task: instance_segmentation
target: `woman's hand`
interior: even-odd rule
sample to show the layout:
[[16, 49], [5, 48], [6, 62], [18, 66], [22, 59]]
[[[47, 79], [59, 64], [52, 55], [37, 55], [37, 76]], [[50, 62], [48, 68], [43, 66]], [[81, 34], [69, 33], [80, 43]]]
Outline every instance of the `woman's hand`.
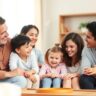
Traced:
[[77, 73], [69, 73], [65, 75], [64, 78], [65, 79], [71, 79], [77, 76]]

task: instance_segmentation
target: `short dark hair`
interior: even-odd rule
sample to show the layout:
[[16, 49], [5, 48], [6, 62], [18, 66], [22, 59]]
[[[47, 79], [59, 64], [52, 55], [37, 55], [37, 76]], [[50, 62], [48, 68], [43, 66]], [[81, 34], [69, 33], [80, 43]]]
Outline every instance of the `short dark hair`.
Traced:
[[25, 25], [27, 26], [22, 27], [20, 34], [25, 35], [27, 34], [29, 30], [34, 28], [35, 30], [36, 28], [38, 35], [39, 33], [39, 29], [34, 25]]
[[81, 60], [81, 57], [82, 51], [84, 47], [84, 42], [82, 38], [78, 33], [72, 32], [67, 35], [65, 37], [62, 42], [61, 47], [62, 45], [63, 58], [66, 65], [71, 67], [72, 65], [72, 58], [69, 57], [66, 51], [66, 43], [68, 40], [72, 40], [77, 46], [78, 50], [77, 48], [77, 55], [76, 53], [77, 56], [75, 62], [75, 64], [74, 65]]
[[0, 18], [0, 25], [1, 25], [5, 23], [5, 19], [1, 17]]
[[86, 27], [87, 27], [88, 31], [92, 33], [92, 35], [94, 38], [95, 40], [96, 38], [96, 21], [94, 21], [89, 23], [88, 23]]
[[30, 38], [24, 35], [18, 35], [14, 37], [13, 37], [11, 41], [12, 51], [15, 52], [17, 51], [15, 51], [17, 47], [18, 48], [19, 48], [23, 45], [27, 43], [28, 45], [30, 41], [31, 43], [31, 40], [29, 39]]

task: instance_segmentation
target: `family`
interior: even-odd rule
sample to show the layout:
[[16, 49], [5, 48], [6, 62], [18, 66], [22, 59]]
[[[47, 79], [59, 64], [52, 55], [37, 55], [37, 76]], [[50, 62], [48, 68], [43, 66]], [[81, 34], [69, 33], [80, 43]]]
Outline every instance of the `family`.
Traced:
[[15, 36], [11, 39], [9, 37], [7, 30], [6, 20], [4, 18], [0, 17], [0, 83], [4, 82], [16, 84], [22, 88], [41, 88], [39, 87], [46, 88], [51, 88], [49, 87], [58, 88], [62, 87], [64, 88], [83, 89], [95, 89], [96, 87], [96, 58], [95, 60], [96, 54], [96, 21], [90, 22], [87, 24], [86, 29], [87, 27], [86, 38], [85, 37], [86, 44], [84, 41], [81, 36], [77, 33], [73, 32], [68, 33], [63, 39], [61, 44], [55, 44], [52, 48], [48, 48], [44, 56], [42, 53], [37, 47], [36, 49], [36, 43], [38, 39], [39, 31], [39, 29], [34, 25], [27, 25], [23, 26], [19, 34]]

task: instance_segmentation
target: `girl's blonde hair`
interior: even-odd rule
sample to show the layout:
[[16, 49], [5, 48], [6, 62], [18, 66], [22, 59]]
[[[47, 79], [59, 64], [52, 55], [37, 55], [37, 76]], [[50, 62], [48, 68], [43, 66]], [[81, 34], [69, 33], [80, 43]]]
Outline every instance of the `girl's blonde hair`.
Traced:
[[59, 43], [58, 45], [57, 42], [54, 47], [48, 49], [45, 54], [45, 60], [47, 64], [48, 62], [48, 57], [51, 52], [55, 53], [60, 52], [61, 54], [61, 60], [63, 57], [62, 49]]

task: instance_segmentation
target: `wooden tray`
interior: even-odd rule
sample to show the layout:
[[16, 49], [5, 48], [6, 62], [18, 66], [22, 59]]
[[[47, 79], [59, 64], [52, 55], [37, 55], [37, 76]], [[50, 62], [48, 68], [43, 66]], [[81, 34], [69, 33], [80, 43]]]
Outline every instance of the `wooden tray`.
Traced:
[[40, 88], [35, 91], [38, 93], [72, 93], [73, 91], [73, 89], [69, 88]]

